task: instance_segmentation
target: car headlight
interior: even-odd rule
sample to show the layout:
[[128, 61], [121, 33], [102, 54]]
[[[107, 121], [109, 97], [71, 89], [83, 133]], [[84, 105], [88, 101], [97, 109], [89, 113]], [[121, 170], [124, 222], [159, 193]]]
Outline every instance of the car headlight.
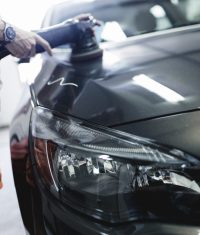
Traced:
[[32, 132], [33, 142], [32, 147], [37, 168], [43, 185], [62, 203], [90, 216], [110, 222], [120, 222], [138, 219], [159, 218], [168, 218], [185, 219], [200, 214], [200, 182], [199, 184], [200, 175], [199, 160], [192, 156], [179, 150], [161, 146], [147, 139], [110, 129], [86, 123], [76, 119], [68, 117], [59, 117], [48, 110], [38, 107], [33, 110], [32, 117]]

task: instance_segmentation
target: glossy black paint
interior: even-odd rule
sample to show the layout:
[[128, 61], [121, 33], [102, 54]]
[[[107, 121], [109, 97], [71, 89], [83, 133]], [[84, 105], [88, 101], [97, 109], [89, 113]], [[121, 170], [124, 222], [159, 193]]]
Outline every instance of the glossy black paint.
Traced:
[[[117, 44], [110, 48], [109, 45], [105, 46], [103, 59], [81, 64], [72, 64], [60, 63], [56, 60], [46, 64], [34, 83], [33, 88], [37, 100], [37, 104], [54, 110], [103, 125], [114, 125], [151, 118], [179, 113], [199, 108], [200, 98], [199, 88], [200, 84], [199, 74], [200, 70], [199, 52], [200, 46], [199, 40], [200, 34], [199, 28], [194, 29], [190, 29], [180, 32], [163, 33], [162, 35], [145, 36], [141, 39], [132, 39], [127, 42]], [[67, 83], [73, 83], [76, 85], [67, 85]]]
[[136, 122], [131, 123], [114, 127], [114, 128], [130, 133], [140, 136], [144, 136], [144, 137], [156, 140], [159, 143], [165, 145], [172, 146], [175, 148], [180, 149], [186, 152], [188, 152], [194, 156], [200, 157], [200, 147], [199, 143], [200, 129], [200, 111], [191, 111], [193, 112], [188, 112], [180, 114], [163, 117], [144, 121]]
[[[163, 144], [182, 149], [200, 158], [198, 138], [200, 132], [199, 123], [199, 112], [200, 96], [199, 89], [200, 81], [199, 76], [200, 72], [199, 49], [200, 28], [196, 26], [175, 32], [173, 30], [140, 37], [120, 43], [104, 45], [104, 55], [102, 59], [78, 64], [70, 64], [58, 58], [66, 53], [66, 49], [62, 49], [56, 58], [46, 58], [41, 70], [31, 88], [32, 98], [28, 90], [26, 90], [23, 100], [11, 126], [11, 142], [29, 137], [30, 116], [32, 108], [31, 103], [45, 107], [61, 113], [71, 115], [92, 122], [118, 129], [131, 133], [154, 139]], [[46, 230], [49, 234], [63, 235], [67, 229], [69, 234], [77, 235], [82, 234], [130, 234], [134, 235], [155, 234], [170, 234], [174, 235], [185, 234], [198, 235], [199, 231], [198, 227], [168, 225], [160, 223], [153, 224], [143, 222], [142, 224], [130, 223], [115, 226], [94, 221], [67, 208], [62, 208], [60, 203], [49, 197], [47, 193], [39, 184], [39, 177], [35, 174], [39, 189], [35, 194], [42, 197], [42, 207], [39, 201], [34, 204], [34, 208], [38, 209], [45, 221]], [[23, 197], [22, 181], [13, 163], [18, 196], [22, 205], [26, 199], [26, 207], [31, 209], [31, 202]], [[178, 102], [169, 101], [174, 94]], [[27, 215], [21, 205], [24, 221]], [[154, 87], [144, 86], [146, 81]], [[30, 219], [24, 223], [29, 226]], [[23, 171], [22, 178], [27, 176]], [[69, 86], [65, 83], [75, 83]], [[161, 93], [158, 87], [162, 90], [165, 96]], [[30, 152], [26, 153], [30, 158]], [[140, 84], [140, 79], [144, 82]]]

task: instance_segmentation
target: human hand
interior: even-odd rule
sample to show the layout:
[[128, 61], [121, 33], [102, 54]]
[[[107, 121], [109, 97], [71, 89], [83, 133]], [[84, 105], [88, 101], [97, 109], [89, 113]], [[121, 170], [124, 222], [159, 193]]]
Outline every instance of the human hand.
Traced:
[[10, 52], [13, 56], [20, 58], [26, 58], [35, 56], [36, 52], [36, 44], [40, 45], [41, 46], [46, 50], [49, 55], [52, 55], [51, 47], [47, 41], [35, 33], [25, 31], [16, 27], [13, 27], [16, 32], [16, 38], [10, 43], [6, 45], [6, 47]]
[[95, 26], [101, 26], [101, 22], [97, 20], [89, 13], [86, 13], [78, 15], [74, 18], [77, 20], [82, 21], [91, 21], [94, 25]]

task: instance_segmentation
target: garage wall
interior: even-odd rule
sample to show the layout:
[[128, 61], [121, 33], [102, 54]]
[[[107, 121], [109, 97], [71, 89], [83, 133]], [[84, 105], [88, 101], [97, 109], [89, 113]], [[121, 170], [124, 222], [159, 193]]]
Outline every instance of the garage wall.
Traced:
[[19, 79], [19, 74], [17, 68], [17, 64], [15, 63], [13, 58], [9, 56], [9, 57], [6, 58], [0, 61], [0, 76], [3, 83], [3, 85], [0, 91], [0, 127], [3, 126], [9, 125], [10, 122], [12, 118], [18, 102], [21, 95], [22, 90], [22, 86], [23, 86]]

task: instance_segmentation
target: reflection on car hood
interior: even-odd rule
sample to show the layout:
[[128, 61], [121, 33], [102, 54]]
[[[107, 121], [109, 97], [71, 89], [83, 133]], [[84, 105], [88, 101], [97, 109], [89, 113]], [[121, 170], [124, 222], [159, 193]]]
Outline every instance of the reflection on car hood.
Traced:
[[[65, 63], [61, 63], [56, 59], [48, 61], [44, 65], [33, 86], [35, 93], [37, 104], [64, 113], [105, 125], [115, 125], [123, 123], [179, 113], [196, 109], [200, 106], [200, 29], [196, 26], [187, 29], [169, 32], [157, 33], [129, 40], [122, 43], [105, 45], [103, 58], [98, 60], [71, 65]], [[63, 50], [62, 55], [66, 52]]]

